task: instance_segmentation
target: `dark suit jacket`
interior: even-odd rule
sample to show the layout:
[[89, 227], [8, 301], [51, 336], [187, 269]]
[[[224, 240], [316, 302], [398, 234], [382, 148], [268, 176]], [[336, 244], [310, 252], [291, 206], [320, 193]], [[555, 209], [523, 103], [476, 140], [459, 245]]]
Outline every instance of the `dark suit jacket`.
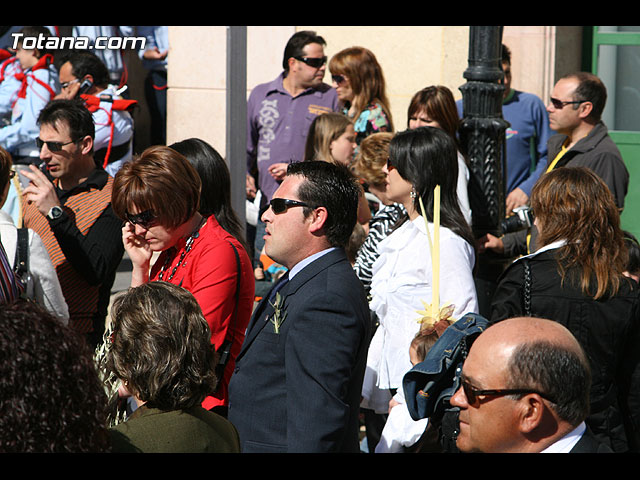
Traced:
[[596, 438], [588, 427], [587, 427], [584, 433], [581, 438], [577, 443], [571, 450], [570, 453], [614, 453], [612, 449], [607, 445], [601, 442]]
[[248, 328], [244, 343], [236, 361], [236, 368], [230, 382], [229, 420], [238, 428], [242, 452], [359, 452], [359, 404], [370, 333], [368, 306], [363, 287], [342, 249], [336, 249], [317, 259], [297, 273], [281, 291], [283, 308], [279, 309], [287, 315], [276, 334], [267, 297], [257, 306]]

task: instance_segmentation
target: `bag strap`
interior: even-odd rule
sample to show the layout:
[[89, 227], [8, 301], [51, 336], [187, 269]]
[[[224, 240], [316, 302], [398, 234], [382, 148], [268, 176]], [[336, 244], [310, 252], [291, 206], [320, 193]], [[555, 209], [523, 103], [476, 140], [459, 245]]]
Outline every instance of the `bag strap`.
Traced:
[[29, 258], [28, 235], [28, 228], [17, 228], [17, 243], [16, 254], [14, 264], [14, 271], [22, 278], [25, 273], [29, 270]]
[[531, 272], [531, 268], [529, 263], [527, 259], [524, 259], [524, 295], [523, 300], [524, 314], [527, 316], [531, 316], [531, 285], [532, 281]]
[[219, 360], [216, 369], [216, 375], [218, 379], [218, 387], [216, 387], [216, 392], [219, 387], [224, 374], [224, 370], [231, 356], [231, 348], [233, 344], [234, 333], [234, 329], [233, 327], [236, 321], [239, 300], [241, 276], [241, 266], [240, 257], [236, 247], [229, 240], [229, 242], [233, 249], [236, 258], [237, 272], [237, 280], [235, 296], [235, 305], [228, 329], [231, 333], [231, 339], [227, 338], [217, 350], [219, 356]]

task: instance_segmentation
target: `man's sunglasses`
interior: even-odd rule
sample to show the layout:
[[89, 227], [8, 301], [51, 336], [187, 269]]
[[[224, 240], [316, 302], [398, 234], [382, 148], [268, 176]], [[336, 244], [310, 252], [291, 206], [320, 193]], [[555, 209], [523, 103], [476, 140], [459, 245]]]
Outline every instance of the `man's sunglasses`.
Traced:
[[281, 214], [285, 212], [288, 208], [295, 207], [311, 207], [305, 203], [300, 201], [281, 198], [273, 198], [269, 203], [269, 205], [275, 214]]
[[499, 396], [525, 394], [537, 394], [546, 399], [554, 403], [547, 395], [532, 389], [500, 389], [480, 390], [473, 387], [465, 380], [461, 380], [461, 385], [469, 405], [474, 406], [478, 403], [478, 396], [490, 396], [495, 397]]
[[51, 141], [44, 141], [37, 137], [36, 140], [36, 145], [38, 149], [42, 149], [42, 147], [46, 144], [49, 151], [53, 152], [57, 152], [61, 151], [63, 146], [74, 143], [77, 143], [80, 139], [73, 140], [65, 143], [61, 142]]
[[346, 80], [345, 76], [336, 74], [337, 75], [332, 75], [332, 81], [339, 85], [346, 81]]
[[551, 97], [550, 100], [551, 103], [555, 109], [562, 109], [564, 106], [572, 104], [580, 104], [585, 102], [588, 100], [572, 101], [562, 101], [558, 99]]
[[327, 60], [327, 56], [319, 57], [312, 57], [294, 56], [293, 58], [304, 63], [309, 66], [313, 68], [319, 68], [326, 64]]
[[139, 225], [146, 229], [150, 228], [156, 224], [157, 217], [152, 210], [147, 210], [137, 214], [130, 214], [129, 212], [125, 212], [125, 216], [130, 223], [134, 225]]

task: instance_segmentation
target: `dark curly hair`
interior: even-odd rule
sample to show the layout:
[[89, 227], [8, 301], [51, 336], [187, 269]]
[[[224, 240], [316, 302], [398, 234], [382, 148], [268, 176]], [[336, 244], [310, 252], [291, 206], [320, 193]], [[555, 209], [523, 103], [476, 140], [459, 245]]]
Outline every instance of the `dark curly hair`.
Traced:
[[215, 371], [217, 357], [210, 339], [211, 335], [209, 327], [199, 305], [191, 293], [181, 287], [165, 282], [150, 282], [131, 289], [115, 299], [112, 308], [113, 333], [112, 346], [107, 357], [107, 368], [123, 381], [130, 393], [151, 407], [167, 410], [187, 409], [201, 404], [206, 397], [214, 392], [217, 382]]
[[107, 452], [111, 449], [106, 422], [106, 395], [97, 373], [92, 353], [84, 337], [63, 324], [40, 306], [30, 301], [20, 300], [0, 308], [0, 452], [60, 453]]

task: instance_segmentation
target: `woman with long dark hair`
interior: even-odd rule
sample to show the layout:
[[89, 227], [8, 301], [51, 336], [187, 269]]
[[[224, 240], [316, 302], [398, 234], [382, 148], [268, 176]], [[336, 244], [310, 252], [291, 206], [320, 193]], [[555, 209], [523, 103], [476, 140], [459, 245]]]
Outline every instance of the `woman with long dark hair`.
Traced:
[[539, 233], [536, 252], [516, 260], [501, 276], [492, 304], [491, 322], [518, 316], [530, 316], [550, 319], [565, 325], [581, 344], [589, 358], [592, 372], [591, 411], [586, 423], [596, 435], [616, 452], [637, 451], [640, 428], [640, 360], [638, 356], [640, 341], [640, 291], [636, 282], [624, 275], [627, 265], [627, 250], [617, 208], [611, 193], [603, 181], [588, 168], [563, 167], [544, 174], [532, 189], [531, 204]]
[[229, 169], [224, 159], [212, 145], [198, 138], [190, 138], [170, 145], [170, 147], [185, 156], [198, 173], [202, 182], [199, 211], [205, 218], [214, 215], [220, 226], [236, 238], [247, 249], [245, 230], [231, 204], [231, 179]]
[[[399, 133], [390, 141], [386, 192], [388, 198], [403, 205], [406, 211], [393, 232], [378, 244], [379, 257], [373, 265], [370, 308], [377, 316], [379, 324], [371, 343], [363, 388], [363, 407], [372, 409], [379, 413], [386, 412], [389, 400], [401, 386], [403, 376], [412, 366], [409, 355], [411, 341], [420, 328], [420, 311], [425, 310], [425, 304], [431, 304], [434, 284], [431, 242], [434, 238], [434, 189], [440, 185], [440, 220], [439, 235], [440, 269], [438, 281], [441, 306], [452, 306], [452, 317], [456, 319], [469, 312], [477, 312], [477, 298], [472, 273], [475, 261], [474, 240], [472, 233], [460, 210], [456, 192], [457, 165], [455, 144], [448, 134], [441, 129], [430, 127], [421, 127]], [[421, 201], [424, 208], [425, 219], [422, 215]]]

